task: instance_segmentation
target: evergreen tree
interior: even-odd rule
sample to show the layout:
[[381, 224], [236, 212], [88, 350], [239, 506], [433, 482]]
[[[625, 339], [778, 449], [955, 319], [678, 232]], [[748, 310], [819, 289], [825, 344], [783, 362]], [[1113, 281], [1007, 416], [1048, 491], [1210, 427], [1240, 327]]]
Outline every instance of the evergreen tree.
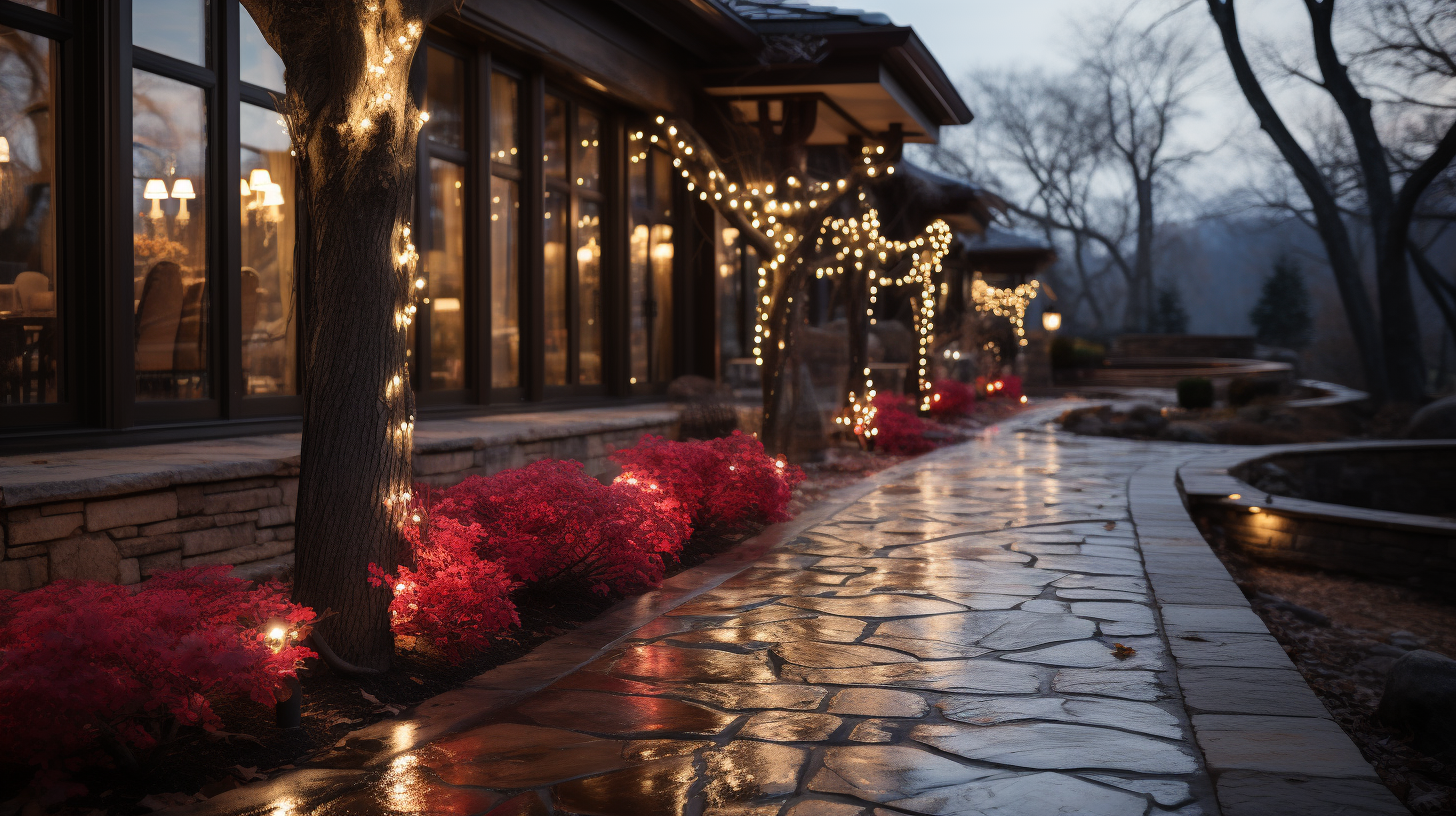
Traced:
[[1150, 332], [1157, 334], [1185, 334], [1188, 329], [1189, 316], [1182, 302], [1181, 291], [1176, 285], [1158, 288], [1154, 312], [1150, 317]]
[[1283, 348], [1300, 349], [1309, 342], [1312, 330], [1309, 295], [1297, 263], [1285, 254], [1276, 261], [1272, 274], [1264, 280], [1260, 298], [1249, 315], [1255, 327], [1257, 339], [1264, 344]]

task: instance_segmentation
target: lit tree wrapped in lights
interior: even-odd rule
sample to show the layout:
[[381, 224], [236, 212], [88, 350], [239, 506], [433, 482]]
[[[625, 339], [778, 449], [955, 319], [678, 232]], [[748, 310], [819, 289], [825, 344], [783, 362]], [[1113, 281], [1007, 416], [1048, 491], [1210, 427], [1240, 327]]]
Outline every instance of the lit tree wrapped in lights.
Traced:
[[394, 649], [389, 620], [390, 588], [368, 584], [368, 564], [407, 564], [401, 531], [408, 518], [414, 409], [406, 337], [415, 312], [413, 294], [421, 289], [410, 231], [418, 133], [429, 115], [411, 105], [407, 78], [426, 23], [452, 6], [451, 0], [241, 0], [285, 65], [286, 94], [282, 106], [298, 163], [300, 198], [310, 225], [308, 240], [297, 247], [310, 279], [304, 298], [304, 417], [298, 506], [294, 600], [334, 614], [316, 630], [315, 644], [336, 666], [374, 672], [387, 667]]
[[[833, 180], [815, 180], [790, 169], [773, 182], [742, 182], [743, 170], [730, 177], [700, 138], [687, 125], [657, 117], [660, 133], [637, 132], [630, 135], [636, 144], [653, 143], [667, 150], [690, 192], [719, 209], [758, 250], [764, 262], [758, 270], [753, 355], [762, 372], [763, 396], [762, 441], [771, 452], [788, 448], [788, 409], [785, 383], [795, 325], [811, 279], [833, 276], [861, 276], [867, 283], [866, 317], [882, 289], [891, 286], [917, 286], [914, 327], [918, 340], [919, 407], [929, 403], [930, 350], [934, 342], [935, 278], [952, 241], [951, 228], [937, 217], [908, 242], [886, 239], [872, 198], [876, 181], [883, 181], [897, 173], [900, 145], [862, 145], [850, 171]], [[864, 378], [849, 385], [840, 421], [862, 435], [872, 434], [874, 384], [861, 354], [857, 359]], [[955, 207], [953, 203], [937, 198], [930, 206]], [[925, 211], [924, 206], [907, 209], [907, 213]]]

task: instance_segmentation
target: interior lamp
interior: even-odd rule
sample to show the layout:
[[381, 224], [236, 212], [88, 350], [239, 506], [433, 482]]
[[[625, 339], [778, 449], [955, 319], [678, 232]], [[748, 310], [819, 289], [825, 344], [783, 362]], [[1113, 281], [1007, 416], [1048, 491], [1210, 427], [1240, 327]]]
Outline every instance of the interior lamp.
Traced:
[[251, 170], [248, 182], [250, 190], [254, 192], [261, 192], [265, 190], [267, 185], [271, 183], [271, 178], [269, 170], [260, 168]]
[[169, 198], [165, 181], [159, 178], [148, 179], [143, 192], [143, 198], [152, 201], [152, 205], [148, 215], [153, 221], [159, 221], [165, 216], [160, 206], [160, 201]]
[[279, 184], [270, 182], [264, 186], [262, 206], [280, 206], [284, 204], [285, 200]]
[[240, 196], [245, 197], [251, 194], [251, 190], [247, 179], [240, 179]]
[[7, 163], [11, 161], [10, 146], [7, 137], [0, 136], [0, 163]]
[[171, 197], [179, 200], [179, 210], [175, 221], [180, 228], [184, 226], [191, 220], [187, 204], [188, 200], [195, 199], [196, 195], [191, 180], [186, 178], [176, 180], [171, 191]]
[[1045, 330], [1049, 332], [1055, 332], [1061, 327], [1062, 317], [1060, 313], [1052, 309], [1048, 309], [1042, 313], [1042, 325]]

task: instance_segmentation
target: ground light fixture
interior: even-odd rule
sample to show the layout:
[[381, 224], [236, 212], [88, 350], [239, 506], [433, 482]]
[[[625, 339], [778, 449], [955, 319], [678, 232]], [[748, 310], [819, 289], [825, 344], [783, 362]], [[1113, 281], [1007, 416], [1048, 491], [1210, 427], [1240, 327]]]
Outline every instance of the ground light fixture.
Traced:
[[[301, 727], [301, 708], [302, 692], [300, 680], [295, 672], [295, 676], [285, 679], [285, 687], [288, 694], [287, 698], [277, 700], [275, 704], [275, 721], [278, 728], [289, 729]], [[286, 622], [271, 619], [263, 628], [265, 644], [276, 654], [286, 647], [294, 634], [288, 630]], [[283, 691], [275, 692], [275, 697]]]

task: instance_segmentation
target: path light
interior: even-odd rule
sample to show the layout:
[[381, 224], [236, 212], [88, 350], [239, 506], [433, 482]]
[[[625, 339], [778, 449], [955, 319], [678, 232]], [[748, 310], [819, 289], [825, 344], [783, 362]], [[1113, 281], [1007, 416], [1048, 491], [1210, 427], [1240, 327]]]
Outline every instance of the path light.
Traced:
[[1228, 498], [1231, 500], [1238, 500], [1243, 497], [1238, 493], [1228, 494]]
[[[296, 673], [293, 677], [285, 679], [283, 687], [275, 691], [275, 723], [280, 728], [288, 729], [301, 727], [301, 704], [302, 694], [301, 683]], [[289, 630], [286, 622], [278, 620], [271, 620], [264, 625], [265, 644], [276, 654], [283, 651], [297, 633]], [[279, 694], [287, 692], [288, 697], [279, 697]]]
[[1262, 512], [1262, 508], [1255, 506], [1251, 506], [1253, 507], [1249, 507], [1249, 512], [1252, 514], [1258, 514]]

